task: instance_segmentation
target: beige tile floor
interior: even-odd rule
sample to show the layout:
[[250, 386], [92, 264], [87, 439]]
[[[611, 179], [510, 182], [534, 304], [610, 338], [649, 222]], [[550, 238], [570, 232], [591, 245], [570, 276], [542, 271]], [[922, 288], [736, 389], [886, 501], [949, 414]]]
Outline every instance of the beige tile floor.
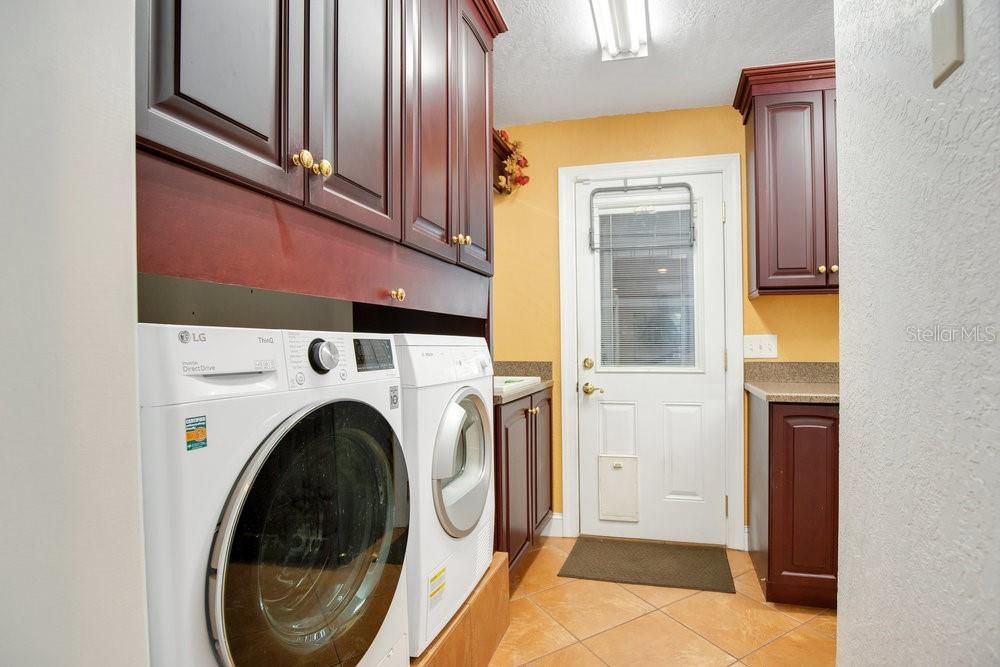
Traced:
[[511, 574], [510, 626], [491, 662], [491, 666], [538, 665], [568, 667], [599, 665], [793, 665], [797, 667], [834, 665], [836, 646], [836, 610], [766, 603], [747, 554], [731, 550], [728, 554], [737, 593], [729, 594], [559, 578], [557, 574], [576, 540], [549, 537], [522, 560]]

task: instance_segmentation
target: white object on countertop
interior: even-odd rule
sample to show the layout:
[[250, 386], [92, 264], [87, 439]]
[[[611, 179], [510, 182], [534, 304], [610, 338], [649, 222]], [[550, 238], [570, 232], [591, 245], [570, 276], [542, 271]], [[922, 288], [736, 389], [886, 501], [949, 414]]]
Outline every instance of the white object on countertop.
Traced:
[[521, 392], [526, 388], [535, 385], [539, 385], [543, 382], [539, 376], [496, 376], [494, 379], [494, 395], [498, 396], [505, 399], [510, 395], [516, 392]]

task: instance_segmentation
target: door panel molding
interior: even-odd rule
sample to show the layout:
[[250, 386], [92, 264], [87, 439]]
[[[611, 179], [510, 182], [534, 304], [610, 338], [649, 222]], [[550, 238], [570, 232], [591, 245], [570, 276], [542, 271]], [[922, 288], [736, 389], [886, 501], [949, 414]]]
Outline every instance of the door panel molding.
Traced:
[[331, 163], [332, 173], [327, 179], [315, 174], [307, 174], [306, 207], [332, 215], [339, 220], [397, 240], [401, 239], [403, 178], [401, 168], [403, 103], [402, 0], [353, 0], [350, 4], [331, 0], [311, 0], [307, 26], [310, 42], [308, 58], [309, 96], [308, 102], [307, 145], [317, 160], [326, 159]]
[[[184, 5], [178, 0], [142, 0], [136, 4], [136, 89], [135, 104], [137, 141], [183, 161], [286, 198], [301, 201], [305, 193], [302, 171], [290, 165], [289, 154], [302, 147], [304, 127], [301, 89], [304, 69], [304, 11], [301, 4], [280, 0], [257, 4], [216, 3]], [[258, 57], [248, 59], [248, 40], [264, 40], [266, 48], [257, 49]], [[236, 10], [242, 12], [243, 23], [254, 28], [241, 31], [231, 27], [242, 20], [231, 16]]]
[[[564, 167], [559, 172], [560, 317], [563, 344], [561, 352], [562, 410], [563, 536], [574, 537], [580, 534], [579, 418], [576, 392], [570, 389], [577, 386], [580, 357], [577, 342], [577, 238], [576, 209], [578, 204], [577, 183], [588, 180], [631, 179], [679, 176], [697, 173], [721, 173], [723, 182], [723, 199], [727, 203], [724, 229], [726, 349], [728, 353], [728, 368], [725, 378], [725, 403], [724, 456], [726, 492], [729, 498], [729, 512], [726, 521], [726, 543], [731, 548], [746, 549], [746, 527], [744, 517], [743, 357], [742, 346], [743, 326], [742, 181], [739, 154]], [[724, 350], [706, 350], [707, 354], [723, 354]]]

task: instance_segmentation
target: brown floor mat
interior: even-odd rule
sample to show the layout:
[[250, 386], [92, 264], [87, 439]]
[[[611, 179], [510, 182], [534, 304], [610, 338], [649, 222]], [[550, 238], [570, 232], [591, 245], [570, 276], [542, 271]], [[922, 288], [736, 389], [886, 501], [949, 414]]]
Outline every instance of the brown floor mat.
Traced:
[[580, 536], [559, 573], [559, 576], [622, 583], [637, 584], [736, 593], [725, 549], [721, 547], [686, 545], [669, 543]]

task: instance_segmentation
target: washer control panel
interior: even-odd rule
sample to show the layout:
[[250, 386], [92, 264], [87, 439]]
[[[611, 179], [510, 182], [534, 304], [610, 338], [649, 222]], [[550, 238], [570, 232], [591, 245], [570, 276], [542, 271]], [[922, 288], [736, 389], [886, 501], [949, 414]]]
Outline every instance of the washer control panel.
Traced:
[[394, 362], [395, 354], [392, 338], [384, 335], [287, 330], [282, 333], [284, 337], [288, 385], [292, 389], [316, 388], [389, 377], [398, 377], [398, 371]]

